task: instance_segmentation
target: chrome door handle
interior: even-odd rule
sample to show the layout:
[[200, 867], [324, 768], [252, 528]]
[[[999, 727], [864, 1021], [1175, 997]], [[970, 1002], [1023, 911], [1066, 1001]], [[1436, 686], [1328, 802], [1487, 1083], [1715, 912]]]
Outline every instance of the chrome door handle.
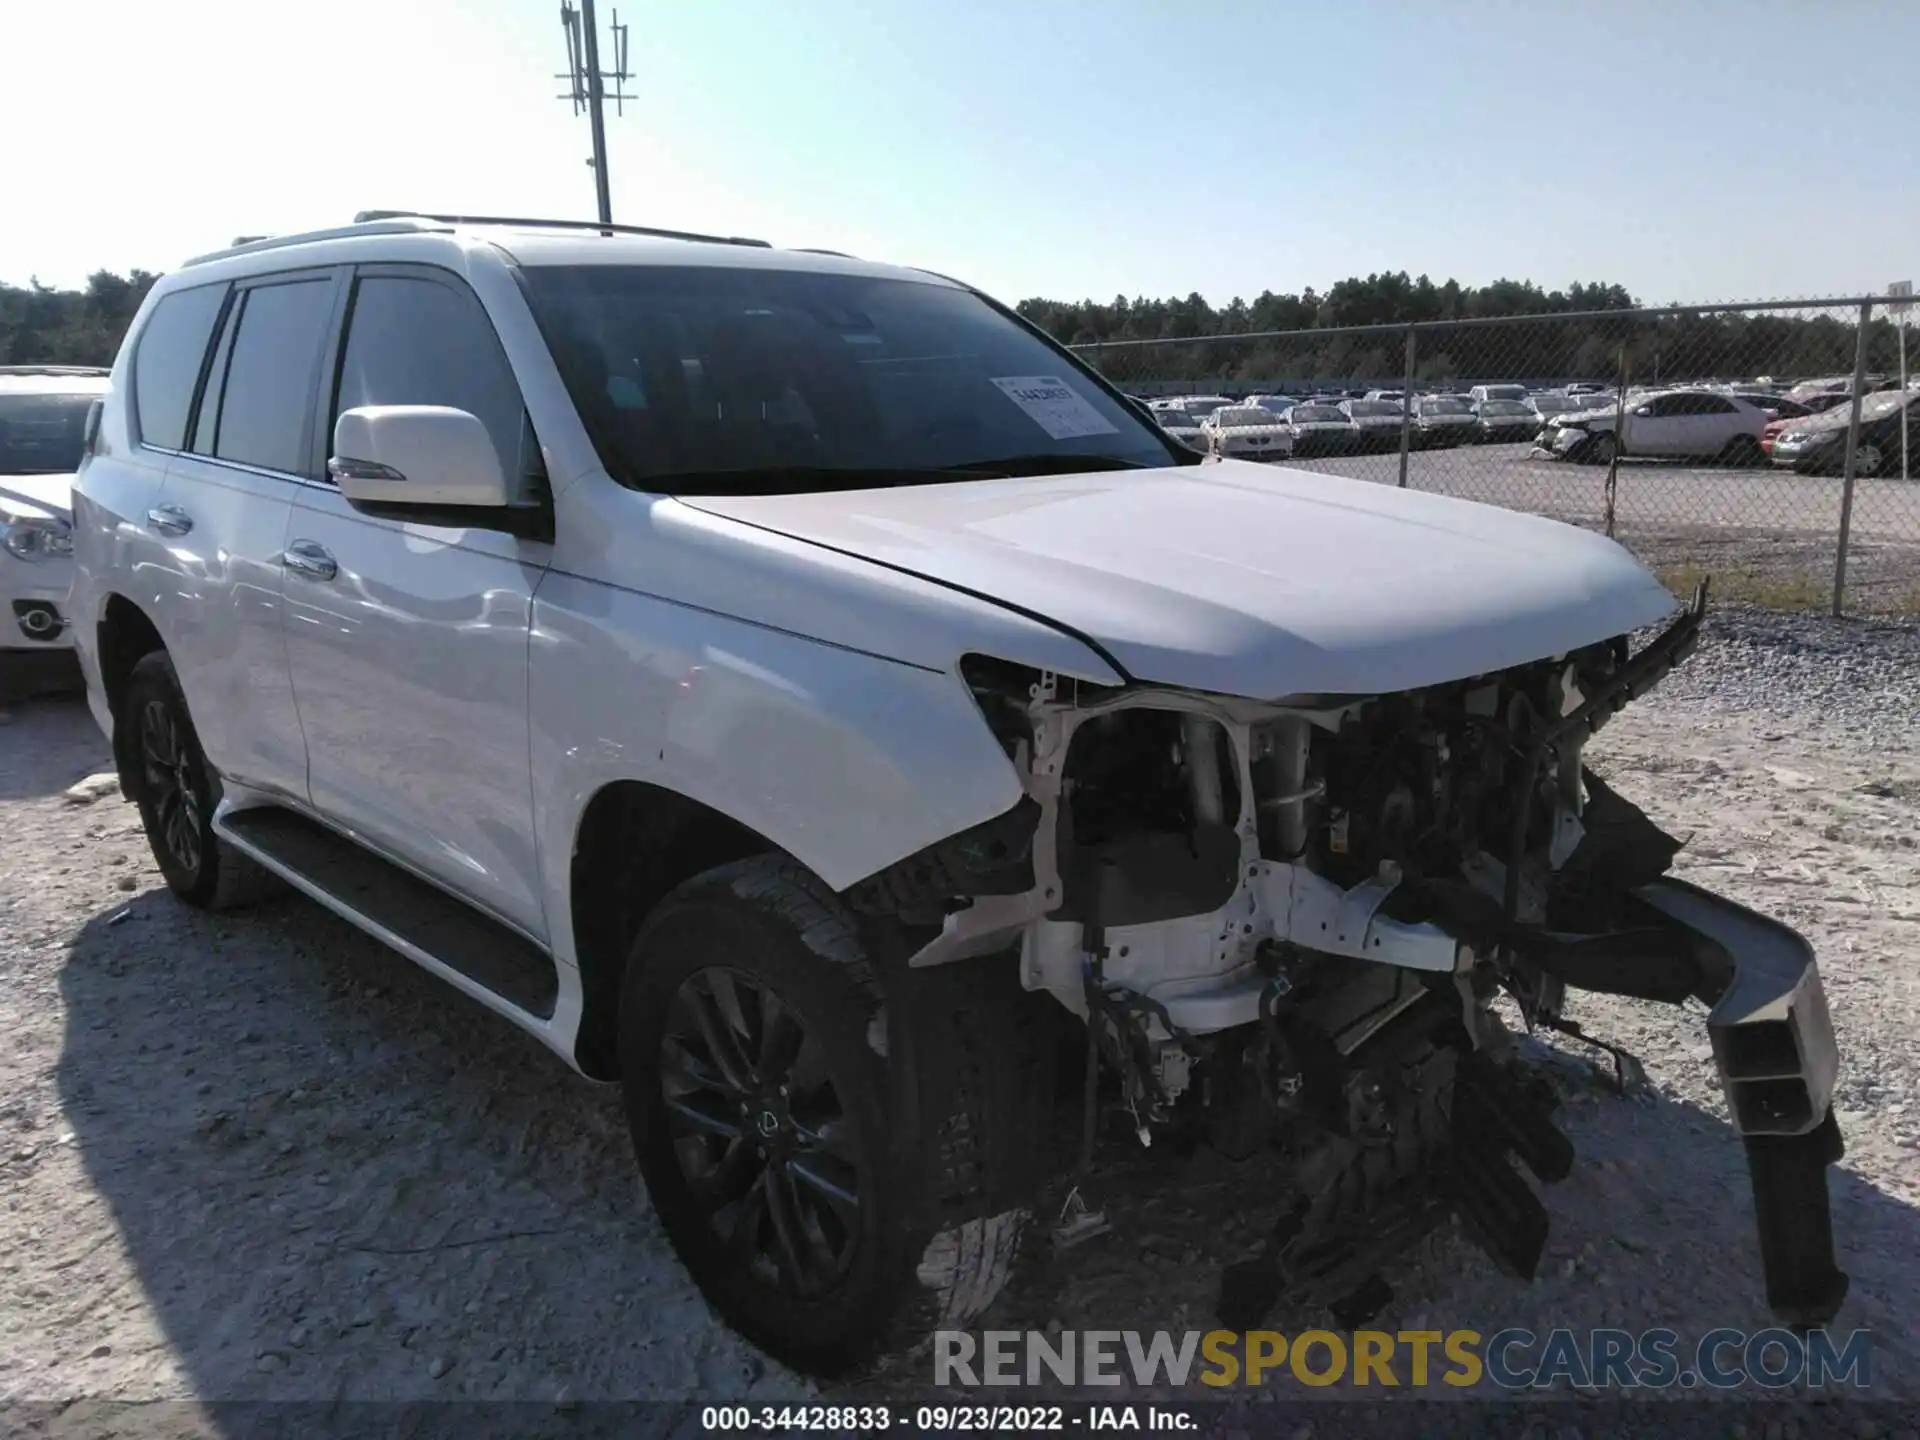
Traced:
[[194, 523], [192, 517], [179, 506], [168, 504], [150, 508], [146, 513], [147, 526], [160, 533], [170, 535], [183, 535], [191, 531]]
[[338, 575], [338, 564], [324, 546], [307, 540], [296, 540], [287, 546], [280, 558], [285, 568], [310, 579], [329, 582]]

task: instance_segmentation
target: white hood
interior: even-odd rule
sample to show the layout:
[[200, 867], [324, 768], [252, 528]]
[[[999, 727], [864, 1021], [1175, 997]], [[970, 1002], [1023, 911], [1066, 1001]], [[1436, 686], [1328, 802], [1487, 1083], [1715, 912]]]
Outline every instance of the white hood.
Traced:
[[70, 522], [72, 517], [71, 489], [75, 476], [70, 473], [56, 474], [0, 475], [0, 514], [28, 515], [49, 514]]
[[1658, 622], [1677, 607], [1674, 598], [1622, 548], [1596, 534], [1514, 511], [1317, 473], [1229, 460], [1160, 470], [906, 486], [886, 490], [782, 496], [682, 497], [686, 505], [934, 579], [1046, 618], [1098, 644], [1135, 680], [1258, 698], [1314, 693], [1362, 694], [1411, 689], [1543, 658]]

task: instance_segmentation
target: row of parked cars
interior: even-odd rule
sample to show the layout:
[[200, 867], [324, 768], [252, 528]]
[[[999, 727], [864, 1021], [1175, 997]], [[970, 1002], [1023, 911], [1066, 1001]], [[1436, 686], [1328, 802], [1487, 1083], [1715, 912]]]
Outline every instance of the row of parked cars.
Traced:
[[[1750, 466], [1773, 464], [1810, 473], [1835, 472], [1844, 463], [1844, 437], [1850, 421], [1851, 376], [1792, 383], [1764, 380], [1630, 388], [1623, 398], [1617, 390], [1591, 383], [1537, 390], [1518, 384], [1480, 384], [1459, 392], [1406, 393], [1380, 389], [1303, 397], [1260, 393], [1238, 400], [1219, 395], [1180, 396], [1146, 401], [1163, 429], [1191, 447], [1221, 456], [1271, 460], [1400, 448], [1403, 432], [1410, 448], [1531, 440], [1537, 457], [1606, 465], [1618, 454]], [[1903, 411], [1919, 417], [1910, 391], [1880, 377], [1868, 377], [1855, 468], [1861, 475], [1908, 474], [1900, 425]]]

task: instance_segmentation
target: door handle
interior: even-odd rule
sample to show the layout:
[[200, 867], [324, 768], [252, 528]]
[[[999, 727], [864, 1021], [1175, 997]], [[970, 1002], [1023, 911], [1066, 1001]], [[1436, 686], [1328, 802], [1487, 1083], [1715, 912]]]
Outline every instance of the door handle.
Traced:
[[167, 504], [151, 508], [145, 513], [149, 528], [166, 535], [183, 535], [191, 531], [194, 523], [192, 517], [178, 505]]
[[338, 563], [323, 545], [309, 540], [296, 540], [287, 546], [280, 558], [285, 568], [312, 580], [329, 581], [338, 575]]

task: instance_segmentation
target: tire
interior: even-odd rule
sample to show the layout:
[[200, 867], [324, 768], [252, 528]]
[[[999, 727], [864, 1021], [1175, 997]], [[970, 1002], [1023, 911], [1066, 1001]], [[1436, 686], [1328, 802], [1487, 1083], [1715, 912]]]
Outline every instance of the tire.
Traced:
[[174, 666], [168, 653], [157, 650], [139, 659], [130, 673], [115, 723], [126, 733], [129, 785], [156, 861], [171, 891], [188, 905], [207, 910], [237, 909], [256, 902], [278, 889], [278, 880], [222, 841], [212, 829], [212, 817], [222, 795], [221, 781], [204, 755]]
[[1757, 440], [1750, 436], [1742, 435], [1730, 440], [1717, 458], [1720, 464], [1733, 468], [1753, 468], [1765, 464], [1765, 457]]
[[1878, 477], [1888, 468], [1890, 456], [1880, 446], [1870, 441], [1862, 440], [1857, 443], [1855, 462], [1855, 474], [1859, 477]]
[[839, 1375], [922, 1325], [960, 1325], [985, 1308], [1009, 1278], [1024, 1217], [1016, 1213], [970, 1220], [932, 1235], [914, 1225], [912, 1177], [902, 1173], [891, 1129], [884, 1024], [873, 972], [851, 917], [832, 893], [791, 858], [762, 855], [695, 876], [663, 899], [640, 929], [629, 960], [620, 1009], [621, 1072], [628, 1121], [643, 1177], [668, 1239], [709, 1302], [732, 1327], [788, 1365], [819, 1376]]
[[1586, 463], [1597, 465], [1611, 465], [1616, 457], [1618, 450], [1617, 438], [1610, 433], [1603, 432], [1592, 439], [1585, 448], [1583, 458]]

